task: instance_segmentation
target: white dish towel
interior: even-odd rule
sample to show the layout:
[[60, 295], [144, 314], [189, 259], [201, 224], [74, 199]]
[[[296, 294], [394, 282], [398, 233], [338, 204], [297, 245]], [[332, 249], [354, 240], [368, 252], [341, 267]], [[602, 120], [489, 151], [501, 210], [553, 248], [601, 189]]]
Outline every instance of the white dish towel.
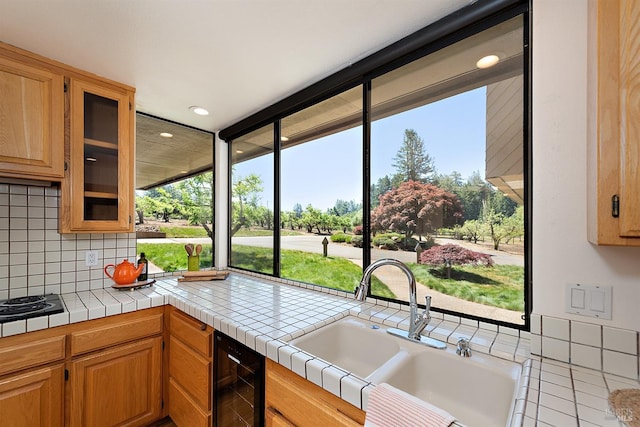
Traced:
[[366, 412], [365, 427], [447, 427], [456, 420], [451, 414], [427, 402], [385, 383], [380, 383], [370, 394]]

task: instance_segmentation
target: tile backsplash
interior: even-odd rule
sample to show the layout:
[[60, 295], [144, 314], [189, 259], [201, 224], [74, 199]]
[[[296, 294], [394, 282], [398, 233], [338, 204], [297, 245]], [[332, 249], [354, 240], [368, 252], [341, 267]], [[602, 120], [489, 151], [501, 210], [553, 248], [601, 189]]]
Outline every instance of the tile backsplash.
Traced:
[[638, 331], [629, 330], [572, 320], [539, 315], [534, 313], [531, 317], [531, 353], [540, 356], [633, 379], [640, 379], [640, 339]]
[[[58, 187], [46, 187], [0, 183], [0, 299], [46, 293], [64, 293], [109, 287], [113, 283], [105, 275], [103, 269], [106, 264], [116, 264], [127, 258], [132, 262], [136, 256], [136, 233], [105, 234], [58, 234], [59, 203], [60, 199]], [[94, 250], [98, 252], [98, 266], [88, 268], [85, 263], [85, 250]]]

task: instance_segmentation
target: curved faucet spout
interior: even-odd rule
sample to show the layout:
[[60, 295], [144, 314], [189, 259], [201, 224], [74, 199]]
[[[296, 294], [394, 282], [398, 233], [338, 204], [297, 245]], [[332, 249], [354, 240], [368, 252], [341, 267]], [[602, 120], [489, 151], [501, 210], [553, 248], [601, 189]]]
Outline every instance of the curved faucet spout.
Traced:
[[409, 299], [410, 311], [409, 338], [420, 340], [421, 333], [428, 324], [430, 320], [429, 310], [430, 308], [430, 297], [426, 297], [426, 309], [422, 316], [417, 315], [417, 309], [416, 282], [415, 277], [411, 270], [403, 263], [395, 259], [385, 258], [376, 261], [372, 263], [364, 270], [362, 279], [355, 292], [355, 298], [360, 301], [365, 301], [370, 286], [371, 276], [374, 270], [383, 265], [391, 265], [400, 268], [405, 274], [409, 282]]

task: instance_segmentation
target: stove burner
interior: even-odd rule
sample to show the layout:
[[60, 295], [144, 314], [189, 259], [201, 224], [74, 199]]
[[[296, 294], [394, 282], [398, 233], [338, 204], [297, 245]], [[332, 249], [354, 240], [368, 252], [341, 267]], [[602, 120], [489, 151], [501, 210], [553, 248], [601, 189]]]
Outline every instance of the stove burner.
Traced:
[[0, 323], [8, 322], [64, 312], [64, 306], [59, 295], [53, 294], [44, 294], [46, 295], [29, 296], [0, 300]]
[[25, 303], [17, 305], [0, 305], [0, 317], [6, 316], [10, 316], [28, 313], [36, 313], [46, 309], [53, 306], [53, 304], [50, 304], [44, 301], [28, 304]]
[[1, 306], [22, 305], [43, 302], [45, 301], [45, 295], [39, 295], [37, 296], [28, 296], [22, 297], [12, 298], [0, 303], [0, 307]]

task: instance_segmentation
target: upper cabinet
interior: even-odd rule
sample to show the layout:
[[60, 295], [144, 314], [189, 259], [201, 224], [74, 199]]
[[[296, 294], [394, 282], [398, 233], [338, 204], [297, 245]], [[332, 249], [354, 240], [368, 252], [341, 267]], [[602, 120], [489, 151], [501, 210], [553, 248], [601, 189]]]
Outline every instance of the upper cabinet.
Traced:
[[70, 138], [68, 149], [68, 165], [65, 178], [62, 184], [60, 226], [60, 232], [129, 232], [133, 230], [132, 212], [133, 208], [134, 166], [133, 120], [133, 92], [71, 77], [68, 87], [69, 95], [69, 117]]
[[64, 174], [63, 166], [64, 158], [64, 103], [63, 76], [46, 68], [39, 62], [18, 53], [0, 43], [0, 176], [16, 178], [60, 181]]
[[640, 246], [640, 173], [638, 169], [640, 162], [640, 2], [633, 0], [591, 0], [589, 13], [588, 108], [588, 158], [589, 162], [588, 211], [589, 240], [596, 245]]
[[60, 233], [113, 233], [133, 231], [134, 187], [134, 88], [89, 73], [0, 42], [0, 178], [34, 179], [61, 183], [60, 220]]

